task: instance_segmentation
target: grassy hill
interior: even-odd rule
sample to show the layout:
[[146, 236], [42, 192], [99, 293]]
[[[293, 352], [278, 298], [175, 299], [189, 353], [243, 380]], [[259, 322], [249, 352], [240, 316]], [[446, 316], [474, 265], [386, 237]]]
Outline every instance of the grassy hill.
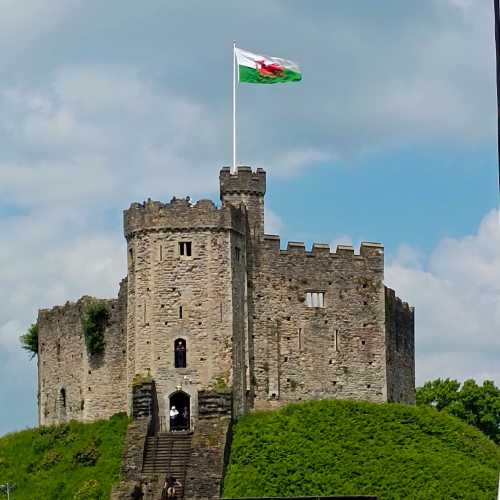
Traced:
[[11, 496], [12, 500], [53, 500], [71, 499], [84, 500], [109, 499], [112, 484], [118, 480], [125, 434], [129, 419], [123, 414], [117, 414], [109, 420], [86, 424], [72, 422], [66, 425], [33, 429], [5, 435], [0, 438], [0, 484], [8, 482], [15, 483], [17, 487]]
[[252, 414], [241, 418], [234, 427], [234, 438], [224, 482], [224, 497], [237, 497], [373, 494], [382, 499], [452, 499], [459, 498], [493, 500], [496, 496], [500, 458], [500, 449], [478, 430], [453, 417], [429, 408], [390, 404], [375, 404], [344, 401], [318, 401], [288, 406], [278, 411]]

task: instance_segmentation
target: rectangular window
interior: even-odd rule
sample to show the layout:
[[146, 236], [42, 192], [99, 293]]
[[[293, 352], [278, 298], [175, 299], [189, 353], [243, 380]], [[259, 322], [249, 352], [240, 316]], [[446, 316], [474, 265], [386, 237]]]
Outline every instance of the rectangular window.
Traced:
[[240, 261], [241, 253], [241, 251], [239, 247], [235, 247], [235, 259], [238, 263]]
[[324, 292], [307, 292], [306, 295], [306, 305], [307, 307], [318, 308], [324, 308]]
[[192, 255], [192, 243], [190, 242], [179, 242], [179, 255], [182, 257], [191, 257]]

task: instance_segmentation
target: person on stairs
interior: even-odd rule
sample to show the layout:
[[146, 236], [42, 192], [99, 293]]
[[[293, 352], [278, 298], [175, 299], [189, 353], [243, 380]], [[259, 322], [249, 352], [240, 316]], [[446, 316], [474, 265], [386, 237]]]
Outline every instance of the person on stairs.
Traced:
[[163, 487], [162, 496], [162, 500], [171, 499], [177, 499], [177, 489], [183, 486], [177, 479], [170, 475], [166, 479]]
[[177, 425], [177, 420], [179, 415], [179, 411], [177, 410], [175, 406], [172, 406], [170, 410], [170, 429], [173, 430]]

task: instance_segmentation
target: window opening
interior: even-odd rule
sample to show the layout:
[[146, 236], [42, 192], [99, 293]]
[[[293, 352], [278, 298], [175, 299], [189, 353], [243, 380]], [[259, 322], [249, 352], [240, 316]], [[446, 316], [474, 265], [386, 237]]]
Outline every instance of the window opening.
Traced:
[[175, 368], [186, 368], [187, 363], [186, 362], [186, 343], [185, 339], [176, 339], [174, 347], [174, 354]]
[[324, 292], [307, 292], [306, 295], [306, 305], [307, 307], [318, 308], [324, 308]]
[[235, 259], [238, 263], [240, 261], [241, 253], [241, 251], [239, 247], [235, 247]]
[[61, 388], [60, 393], [61, 402], [62, 408], [66, 408], [66, 392], [64, 388]]
[[159, 250], [159, 260], [162, 261], [163, 259], [162, 246], [160, 243]]
[[179, 319], [183, 319], [183, 306], [179, 306]]
[[191, 257], [192, 253], [192, 243], [190, 242], [179, 242], [179, 252], [180, 256], [187, 257]]
[[335, 351], [338, 352], [339, 352], [338, 334], [340, 332], [337, 330], [335, 330]]

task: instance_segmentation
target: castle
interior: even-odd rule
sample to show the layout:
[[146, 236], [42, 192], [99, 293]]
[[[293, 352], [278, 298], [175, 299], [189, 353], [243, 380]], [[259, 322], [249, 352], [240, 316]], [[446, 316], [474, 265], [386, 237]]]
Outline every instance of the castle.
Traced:
[[199, 393], [212, 390], [231, 394], [234, 417], [255, 409], [271, 409], [290, 402], [312, 399], [333, 398], [415, 403], [414, 339], [414, 311], [384, 285], [384, 247], [378, 243], [361, 243], [358, 255], [351, 246], [340, 245], [332, 251], [327, 244], [315, 244], [307, 252], [304, 243], [290, 242], [282, 251], [279, 236], [264, 234], [264, 197], [266, 190], [266, 172], [240, 166], [234, 174], [226, 167], [220, 171], [220, 208], [208, 200], [172, 199], [170, 203], [151, 201], [133, 204], [124, 213], [124, 232], [127, 243], [128, 273], [120, 285], [119, 298], [103, 301], [109, 314], [104, 332], [105, 351], [96, 355], [87, 352], [81, 320], [90, 297], [38, 312], [39, 353], [39, 421], [43, 426], [73, 419], [87, 421], [109, 417], [119, 411], [131, 412], [134, 380], [148, 376], [156, 386], [158, 411], [168, 427], [170, 410], [174, 405], [182, 415], [184, 428], [196, 427]]

